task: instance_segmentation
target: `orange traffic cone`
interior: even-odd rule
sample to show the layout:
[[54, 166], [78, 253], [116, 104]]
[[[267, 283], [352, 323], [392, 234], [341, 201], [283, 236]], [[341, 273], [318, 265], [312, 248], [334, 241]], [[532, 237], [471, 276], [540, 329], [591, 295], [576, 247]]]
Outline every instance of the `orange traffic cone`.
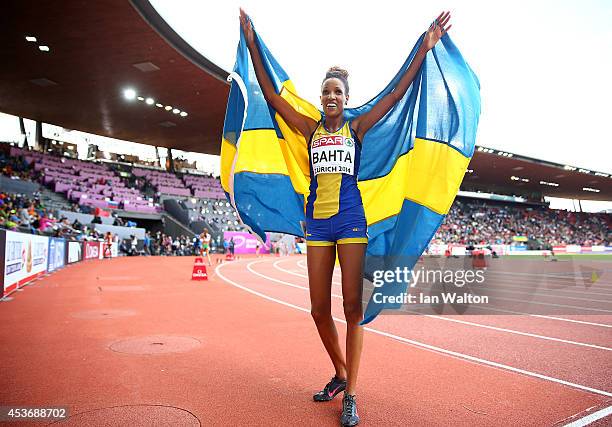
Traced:
[[206, 271], [206, 266], [202, 257], [196, 257], [195, 260], [193, 268], [192, 276], [192, 280], [208, 280], [207, 269]]

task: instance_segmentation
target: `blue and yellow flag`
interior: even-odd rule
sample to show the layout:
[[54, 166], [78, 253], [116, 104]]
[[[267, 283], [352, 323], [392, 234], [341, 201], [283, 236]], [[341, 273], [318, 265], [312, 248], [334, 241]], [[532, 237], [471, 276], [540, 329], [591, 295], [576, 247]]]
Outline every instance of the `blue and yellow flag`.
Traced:
[[[364, 137], [358, 184], [362, 195], [368, 226], [369, 241], [364, 276], [371, 277], [372, 271], [381, 267], [380, 260], [384, 260], [384, 268], [394, 268], [394, 262], [412, 269], [447, 214], [456, 195], [474, 150], [477, 126], [480, 113], [480, 89], [478, 79], [447, 34], [428, 52], [419, 72], [406, 94]], [[244, 37], [241, 32], [225, 118], [221, 154], [221, 181], [228, 198], [236, 210], [242, 222], [264, 240], [266, 231], [287, 233], [303, 237], [304, 209], [309, 187], [309, 171], [307, 142], [301, 134], [287, 124], [265, 100], [256, 78]], [[316, 107], [299, 97], [287, 75], [255, 31], [255, 37], [266, 69], [276, 89], [297, 111], [318, 121], [323, 115]], [[422, 34], [402, 67], [385, 89], [369, 102], [359, 107], [345, 110], [345, 118], [349, 120], [368, 111], [384, 96], [392, 91], [412, 61], [423, 39]], [[384, 309], [400, 308], [401, 304], [378, 303], [371, 298], [366, 309], [364, 323], [370, 322]], [[376, 289], [379, 294], [387, 296], [399, 295], [406, 291], [406, 285], [388, 284]]]

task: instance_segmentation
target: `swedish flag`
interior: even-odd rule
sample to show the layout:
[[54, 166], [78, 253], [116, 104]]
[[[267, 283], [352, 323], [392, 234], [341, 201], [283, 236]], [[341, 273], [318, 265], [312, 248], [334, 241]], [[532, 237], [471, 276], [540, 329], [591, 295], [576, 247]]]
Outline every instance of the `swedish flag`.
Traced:
[[[368, 226], [369, 242], [367, 251], [368, 259], [384, 259], [388, 269], [390, 259], [402, 260], [403, 265], [412, 268], [442, 222], [456, 195], [474, 150], [477, 126], [480, 113], [480, 86], [477, 78], [446, 33], [432, 50], [428, 52], [419, 72], [406, 94], [364, 137], [358, 184], [362, 195]], [[221, 179], [223, 188], [243, 223], [264, 240], [266, 230], [303, 236], [304, 208], [309, 186], [309, 171], [307, 142], [301, 134], [289, 126], [266, 101], [257, 81], [245, 41], [241, 32], [226, 113], [221, 150]], [[321, 111], [298, 96], [289, 78], [255, 31], [255, 37], [265, 68], [277, 92], [302, 114], [320, 121]], [[393, 90], [413, 59], [423, 39], [422, 34], [399, 71], [385, 89], [369, 102], [359, 107], [345, 110], [345, 118], [349, 120], [368, 111], [384, 96]], [[366, 309], [364, 323], [370, 322], [384, 309], [399, 308], [400, 304], [377, 303], [371, 299]], [[385, 296], [400, 295], [407, 287], [388, 283], [375, 291]], [[379, 265], [365, 263], [366, 278]]]

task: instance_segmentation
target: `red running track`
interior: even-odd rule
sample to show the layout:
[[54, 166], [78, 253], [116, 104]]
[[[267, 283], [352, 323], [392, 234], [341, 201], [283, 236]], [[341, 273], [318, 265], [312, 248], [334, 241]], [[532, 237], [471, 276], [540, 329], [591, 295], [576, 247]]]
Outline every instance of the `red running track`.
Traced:
[[[208, 282], [191, 282], [190, 277], [193, 258], [145, 257], [84, 262], [65, 268], [13, 294], [14, 300], [0, 303], [1, 406], [68, 406], [71, 415], [62, 425], [292, 425], [337, 426], [342, 402], [315, 404], [311, 397], [333, 373], [310, 317], [304, 257], [245, 259], [217, 266]], [[363, 425], [543, 425], [564, 425], [587, 416], [610, 412], [612, 399], [611, 352], [612, 316], [570, 316], [581, 323], [531, 316], [485, 315], [477, 316], [381, 316], [367, 328], [357, 397]], [[340, 290], [334, 285], [333, 311], [344, 340]], [[594, 422], [602, 426], [612, 420], [609, 415]]]

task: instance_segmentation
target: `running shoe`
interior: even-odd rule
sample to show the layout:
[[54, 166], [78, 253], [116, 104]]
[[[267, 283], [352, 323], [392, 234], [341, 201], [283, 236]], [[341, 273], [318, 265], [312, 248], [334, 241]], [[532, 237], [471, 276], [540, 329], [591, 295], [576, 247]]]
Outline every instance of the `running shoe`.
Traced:
[[341, 423], [343, 427], [350, 427], [355, 426], [359, 424], [360, 419], [357, 413], [356, 402], [356, 395], [350, 395], [345, 392], [343, 399], [343, 409], [341, 417]]
[[323, 390], [317, 393], [313, 397], [314, 401], [320, 402], [331, 401], [336, 395], [345, 390], [347, 384], [345, 380], [340, 379], [336, 376], [334, 376], [329, 383], [325, 386]]

